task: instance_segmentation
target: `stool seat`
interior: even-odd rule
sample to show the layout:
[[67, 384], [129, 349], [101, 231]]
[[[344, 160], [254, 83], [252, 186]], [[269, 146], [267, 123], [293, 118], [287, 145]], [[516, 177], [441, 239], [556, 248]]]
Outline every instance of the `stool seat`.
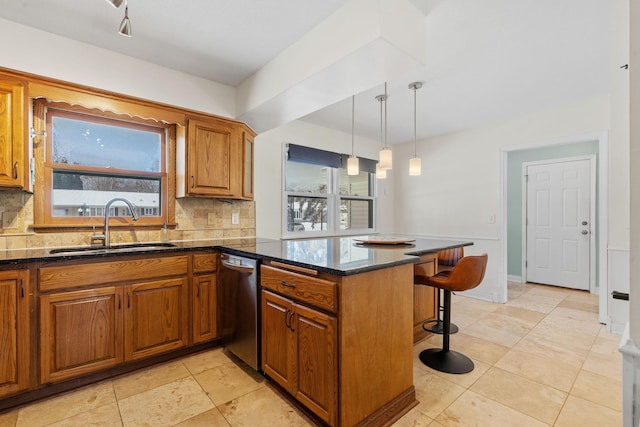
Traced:
[[466, 256], [460, 259], [456, 266], [450, 271], [440, 273], [434, 276], [426, 276], [418, 275], [414, 276], [414, 283], [435, 287], [444, 291], [443, 349], [432, 348], [422, 351], [419, 356], [420, 360], [426, 365], [438, 371], [456, 374], [468, 373], [474, 369], [474, 364], [469, 358], [461, 353], [450, 350], [451, 318], [451, 292], [469, 290], [479, 285], [484, 277], [488, 256], [484, 254], [479, 256]]

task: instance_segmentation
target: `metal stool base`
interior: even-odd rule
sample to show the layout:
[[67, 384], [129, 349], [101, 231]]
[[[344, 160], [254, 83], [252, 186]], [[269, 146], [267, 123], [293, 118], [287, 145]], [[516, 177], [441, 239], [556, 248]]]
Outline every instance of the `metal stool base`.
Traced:
[[[423, 330], [436, 334], [443, 334], [444, 330], [444, 323], [442, 320], [435, 319], [431, 320], [423, 322]], [[454, 334], [458, 332], [459, 328], [455, 324], [451, 323], [450, 326], [450, 334]], [[433, 323], [434, 325], [430, 327], [425, 326], [430, 323]]]
[[462, 374], [470, 372], [474, 369], [474, 365], [473, 361], [463, 354], [455, 351], [432, 348], [421, 352], [419, 356], [420, 360], [426, 365], [435, 370], [442, 372], [454, 374]]

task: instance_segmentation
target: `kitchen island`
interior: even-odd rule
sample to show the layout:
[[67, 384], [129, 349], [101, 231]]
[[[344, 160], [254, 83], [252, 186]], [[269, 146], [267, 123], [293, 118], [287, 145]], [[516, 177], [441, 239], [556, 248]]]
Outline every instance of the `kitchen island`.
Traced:
[[[238, 240], [173, 242], [172, 246], [153, 245], [94, 252], [74, 249], [52, 253], [50, 249], [0, 251], [0, 273], [7, 277], [6, 285], [18, 304], [16, 330], [8, 330], [6, 340], [14, 345], [16, 359], [30, 355], [5, 382], [12, 385], [4, 393], [6, 406], [27, 401], [29, 392], [41, 397], [52, 383], [59, 391], [120, 373], [147, 360], [153, 362], [216, 342], [216, 334], [206, 330], [207, 325], [195, 320], [211, 318], [211, 307], [197, 301], [201, 287], [214, 289], [218, 252], [236, 253], [261, 260], [262, 369], [268, 377], [302, 406], [328, 425], [389, 425], [416, 404], [413, 382], [414, 266], [429, 261], [432, 265], [439, 250], [468, 245], [472, 243], [420, 238], [406, 245], [363, 245], [349, 237], [297, 240], [242, 239]], [[122, 323], [142, 329], [147, 321], [128, 309], [130, 294], [133, 307], [144, 304], [145, 310], [137, 313], [154, 315], [153, 299], [142, 299], [147, 295], [155, 295], [171, 307], [177, 321], [161, 334], [145, 336], [158, 339], [151, 350], [147, 338], [137, 346], [134, 338], [141, 335], [121, 335]], [[72, 319], [79, 302], [87, 307], [79, 312], [91, 320], [90, 309], [99, 308], [110, 315], [100, 327], [104, 348], [112, 352], [94, 360], [89, 359], [93, 352], [88, 343], [92, 329], [71, 329], [66, 332], [55, 324], [62, 314]], [[73, 342], [84, 345], [80, 356], [71, 348], [58, 347]], [[84, 330], [89, 336], [73, 337]], [[172, 341], [166, 341], [166, 332], [171, 332]]]

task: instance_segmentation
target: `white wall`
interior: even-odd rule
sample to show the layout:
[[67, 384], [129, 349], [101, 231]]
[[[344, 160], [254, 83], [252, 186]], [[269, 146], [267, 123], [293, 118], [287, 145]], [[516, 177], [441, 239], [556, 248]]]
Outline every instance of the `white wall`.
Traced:
[[231, 118], [235, 118], [235, 89], [231, 87], [126, 56], [118, 53], [75, 41], [0, 18], [0, 49], [3, 58], [0, 66], [39, 75], [150, 100]]
[[[341, 153], [351, 153], [351, 135], [301, 121], [296, 121], [260, 134], [255, 139], [255, 186], [256, 218], [256, 233], [258, 237], [273, 238], [280, 238], [282, 234], [282, 188], [283, 146], [286, 142]], [[384, 180], [377, 180], [378, 202], [378, 220], [377, 227], [380, 232], [393, 232], [393, 187], [392, 176]], [[379, 142], [356, 137], [355, 142], [355, 154], [362, 157], [373, 159], [377, 159], [379, 146]]]
[[[504, 289], [506, 269], [500, 248], [506, 244], [501, 235], [502, 225], [500, 200], [501, 182], [501, 149], [517, 147], [530, 147], [547, 144], [574, 136], [609, 130], [609, 97], [597, 97], [580, 103], [533, 113], [502, 123], [442, 136], [418, 142], [418, 154], [422, 159], [422, 177], [408, 177], [408, 160], [412, 154], [413, 144], [405, 144], [394, 147], [394, 165], [395, 173], [394, 190], [396, 231], [467, 239], [475, 242], [475, 249], [469, 248], [469, 253], [477, 249], [485, 250], [491, 255], [485, 280], [473, 293], [480, 298], [496, 301], [505, 300]], [[610, 187], [628, 188], [628, 169], [616, 166], [616, 176], [610, 177]], [[627, 193], [623, 191], [609, 196], [610, 207], [622, 209], [629, 204]], [[624, 224], [609, 221], [609, 227], [621, 240], [625, 233]], [[610, 151], [612, 159], [624, 156], [624, 147], [615, 146], [616, 141], [610, 141]]]

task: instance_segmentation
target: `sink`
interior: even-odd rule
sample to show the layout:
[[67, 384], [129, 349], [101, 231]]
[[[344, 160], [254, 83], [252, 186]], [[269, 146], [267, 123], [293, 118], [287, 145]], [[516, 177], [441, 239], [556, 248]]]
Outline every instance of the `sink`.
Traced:
[[114, 253], [122, 253], [146, 251], [176, 247], [176, 245], [171, 243], [134, 243], [130, 244], [114, 245], [108, 248], [99, 246], [84, 246], [78, 247], [58, 248], [52, 249], [48, 252], [51, 254], [78, 255], [88, 255]]

